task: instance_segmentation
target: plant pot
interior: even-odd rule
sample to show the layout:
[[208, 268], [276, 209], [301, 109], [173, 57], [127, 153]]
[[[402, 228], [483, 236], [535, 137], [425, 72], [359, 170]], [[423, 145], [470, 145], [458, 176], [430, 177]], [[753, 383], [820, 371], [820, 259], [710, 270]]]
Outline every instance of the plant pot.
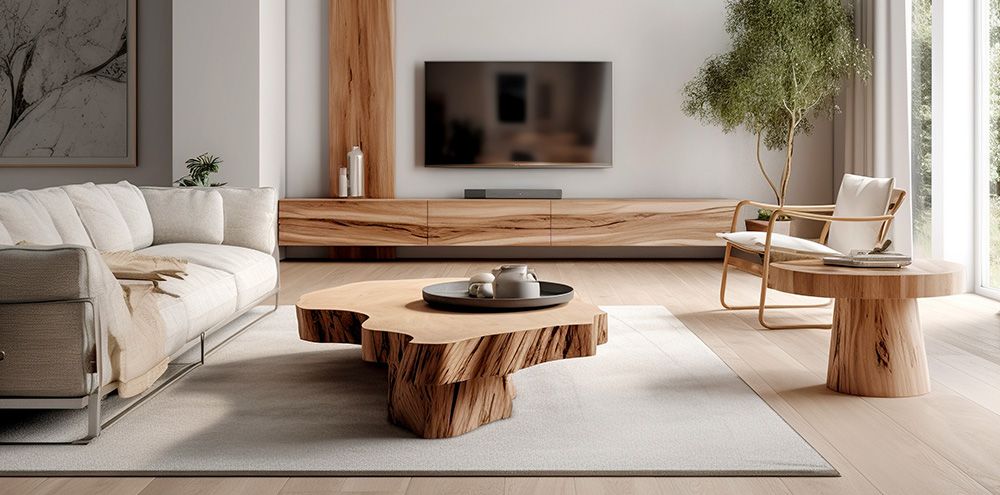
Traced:
[[[745, 221], [745, 226], [747, 231], [766, 232], [769, 224], [769, 220], [747, 219]], [[777, 220], [775, 224], [773, 232], [779, 234], [790, 235], [790, 230], [791, 220]]]

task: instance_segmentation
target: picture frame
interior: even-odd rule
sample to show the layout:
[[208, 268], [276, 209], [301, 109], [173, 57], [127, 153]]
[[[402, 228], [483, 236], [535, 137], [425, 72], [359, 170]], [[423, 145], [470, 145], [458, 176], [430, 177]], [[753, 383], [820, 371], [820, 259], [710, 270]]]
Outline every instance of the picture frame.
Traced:
[[[6, 10], [0, 11], [0, 21], [17, 27], [8, 46], [0, 46], [0, 54], [13, 62], [0, 68], [0, 153], [0, 167], [137, 167], [137, 0], [89, 0], [75, 4], [70, 2], [55, 9], [49, 18], [40, 18], [37, 11], [41, 9], [34, 0], [15, 0]], [[54, 43], [63, 32], [68, 39], [70, 31], [78, 39], [88, 41], [87, 51], [73, 52], [73, 45]], [[32, 70], [31, 64], [48, 64], [44, 70]], [[84, 34], [74, 31], [73, 19], [78, 19], [80, 28]], [[124, 8], [124, 33], [118, 16]], [[94, 50], [94, 43], [105, 51]]]

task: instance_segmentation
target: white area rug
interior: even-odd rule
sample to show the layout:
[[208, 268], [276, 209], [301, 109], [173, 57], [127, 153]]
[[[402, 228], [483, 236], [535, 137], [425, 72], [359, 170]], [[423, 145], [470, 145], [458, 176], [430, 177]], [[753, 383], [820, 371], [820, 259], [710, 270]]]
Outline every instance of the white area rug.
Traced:
[[[383, 367], [362, 362], [357, 345], [304, 343], [297, 338], [294, 307], [284, 306], [211, 357], [209, 362], [123, 419], [88, 446], [0, 446], [0, 470], [9, 474], [123, 473], [323, 475], [527, 475], [836, 476], [837, 472], [671, 313], [661, 306], [606, 306], [610, 315], [609, 342], [599, 347], [597, 356], [543, 364], [514, 374], [518, 392], [512, 418], [492, 423], [463, 436], [441, 440], [424, 440], [386, 422], [386, 372]], [[1, 415], [0, 437], [20, 436], [44, 424], [49, 435], [84, 417], [78, 412]]]

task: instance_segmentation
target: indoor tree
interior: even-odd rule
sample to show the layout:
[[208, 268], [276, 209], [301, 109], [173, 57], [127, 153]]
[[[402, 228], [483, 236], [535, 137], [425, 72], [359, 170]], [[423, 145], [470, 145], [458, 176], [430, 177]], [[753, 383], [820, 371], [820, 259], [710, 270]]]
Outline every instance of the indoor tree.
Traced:
[[[811, 132], [813, 118], [820, 116], [831, 117], [838, 110], [835, 99], [843, 79], [853, 75], [866, 79], [870, 72], [870, 55], [854, 35], [852, 13], [838, 0], [729, 0], [727, 7], [726, 30], [731, 38], [732, 47], [729, 52], [708, 58], [695, 78], [684, 87], [684, 112], [709, 124], [718, 125], [727, 133], [741, 127], [756, 135], [756, 162], [780, 206], [784, 206], [793, 162], [795, 138], [798, 134]], [[772, 150], [784, 150], [784, 166], [779, 180], [775, 181], [768, 173], [762, 155], [762, 146]]]

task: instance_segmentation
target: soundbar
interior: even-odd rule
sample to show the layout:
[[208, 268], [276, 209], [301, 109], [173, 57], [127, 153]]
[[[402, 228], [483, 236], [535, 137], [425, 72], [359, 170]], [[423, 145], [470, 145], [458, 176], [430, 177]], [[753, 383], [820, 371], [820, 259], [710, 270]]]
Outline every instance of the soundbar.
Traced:
[[464, 194], [464, 199], [562, 199], [562, 189], [465, 189]]

